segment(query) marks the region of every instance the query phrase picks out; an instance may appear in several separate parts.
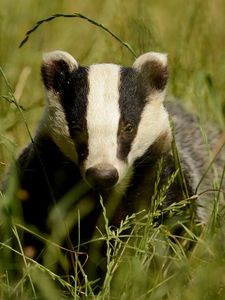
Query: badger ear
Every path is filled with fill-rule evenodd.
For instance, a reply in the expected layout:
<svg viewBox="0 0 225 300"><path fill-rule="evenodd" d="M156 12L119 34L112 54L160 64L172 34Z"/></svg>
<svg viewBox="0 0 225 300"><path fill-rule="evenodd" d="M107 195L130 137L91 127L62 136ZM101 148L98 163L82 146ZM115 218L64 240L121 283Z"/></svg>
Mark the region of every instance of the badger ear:
<svg viewBox="0 0 225 300"><path fill-rule="evenodd" d="M70 73L78 68L78 64L76 60L68 53L63 51L56 50L51 52L45 53L43 55L43 59L41 69L42 78L45 86L47 90L52 90L56 92L59 92L65 85L65 84L69 77Z"/></svg>
<svg viewBox="0 0 225 300"><path fill-rule="evenodd" d="M155 90L160 92L164 90L166 86L168 78L168 72L167 55L165 54L154 52L149 52L147 53L142 55L137 58L134 63L133 66L138 72L139 73L141 82L147 90L153 91Z"/></svg>

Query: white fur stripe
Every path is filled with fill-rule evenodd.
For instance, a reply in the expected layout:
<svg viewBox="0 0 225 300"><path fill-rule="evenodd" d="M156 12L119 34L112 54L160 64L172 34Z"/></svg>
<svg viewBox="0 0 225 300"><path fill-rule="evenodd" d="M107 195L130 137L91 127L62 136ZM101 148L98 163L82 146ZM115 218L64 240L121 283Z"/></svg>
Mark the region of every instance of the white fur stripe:
<svg viewBox="0 0 225 300"><path fill-rule="evenodd" d="M130 152L128 156L128 161L129 165L132 165L134 161L142 156L145 152L163 132L170 132L170 126L167 112L161 103L160 94L159 97L155 96L155 99L151 99L146 105L142 113L141 118L138 129L137 134L132 144Z"/></svg>
<svg viewBox="0 0 225 300"><path fill-rule="evenodd" d="M48 106L46 114L46 117L44 117L45 122L43 122L43 130L47 132L51 136L53 140L62 152L69 158L74 162L77 162L77 155L74 146L74 144L71 138L69 133L69 129L67 123L65 113L59 99L59 95L51 91L47 91L48 101Z"/></svg>
<svg viewBox="0 0 225 300"><path fill-rule="evenodd" d="M116 167L120 176L120 166L121 162L116 158L117 150L117 135L120 116L119 105L119 93L120 71L120 67L112 64L104 64L100 65L90 65L88 81L89 79L89 89L87 111L88 146L89 154L85 163L85 169L93 166L99 163L106 163L111 164Z"/></svg>

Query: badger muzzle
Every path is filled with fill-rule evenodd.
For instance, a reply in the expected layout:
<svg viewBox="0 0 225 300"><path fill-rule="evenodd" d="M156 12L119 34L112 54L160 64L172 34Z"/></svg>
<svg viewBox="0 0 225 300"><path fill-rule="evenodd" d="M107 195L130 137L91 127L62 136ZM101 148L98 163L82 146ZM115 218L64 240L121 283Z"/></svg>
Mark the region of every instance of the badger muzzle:
<svg viewBox="0 0 225 300"><path fill-rule="evenodd" d="M94 166L87 169L85 173L85 178L89 185L95 189L99 190L108 189L109 189L116 185L118 181L119 177L119 175L117 169L110 164L98 164Z"/></svg>

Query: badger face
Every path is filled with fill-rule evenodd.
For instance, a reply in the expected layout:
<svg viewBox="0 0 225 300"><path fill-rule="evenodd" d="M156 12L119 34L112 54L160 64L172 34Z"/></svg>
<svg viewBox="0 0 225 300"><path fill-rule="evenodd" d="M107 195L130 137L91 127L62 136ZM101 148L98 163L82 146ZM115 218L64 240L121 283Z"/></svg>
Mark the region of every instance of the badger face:
<svg viewBox="0 0 225 300"><path fill-rule="evenodd" d="M118 185L125 180L132 169L136 161L141 159L147 153L151 156L151 148L157 141L162 140L160 151L164 152L170 143L170 130L168 116L163 106L166 85L168 76L166 55L152 52L147 53L139 57L134 63L133 67L123 67L112 64L98 64L87 67L80 66L70 54L60 51L55 51L43 55L42 74L44 84L46 88L48 101L46 126L52 138L63 153L79 166L82 177L88 184L97 189L108 189Z"/></svg>

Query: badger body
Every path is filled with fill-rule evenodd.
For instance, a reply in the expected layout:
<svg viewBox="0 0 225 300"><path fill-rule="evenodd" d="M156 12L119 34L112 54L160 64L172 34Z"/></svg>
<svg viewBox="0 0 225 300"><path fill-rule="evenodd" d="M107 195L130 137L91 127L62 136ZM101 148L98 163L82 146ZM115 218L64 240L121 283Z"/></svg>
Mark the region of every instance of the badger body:
<svg viewBox="0 0 225 300"><path fill-rule="evenodd" d="M165 185L178 168L171 149L172 133L169 117L170 114L173 119L174 134L183 176L186 183L187 197L194 195L197 187L208 165L208 146L204 145L202 135L196 118L186 112L175 102L164 104L165 93L168 75L166 54L150 52L138 57L132 67L124 67L112 64L100 64L83 67L68 53L61 51L54 51L44 55L41 71L47 95L47 105L33 142L26 147L18 158L20 189L25 190L26 199L22 203L25 222L34 225L41 231L48 232L49 214L65 197L72 199L67 210L72 214L73 222L68 227L68 231L74 233L69 237L74 247L91 239L102 211L98 196L101 196L105 205L109 203L110 224L118 226L125 217L144 208L148 210L151 197L154 193L159 163L163 163L160 175L160 186ZM166 191L163 206L166 207L185 198L180 181L176 178ZM200 221L207 220L208 209L212 204L205 205L206 198L199 198L197 204L197 214ZM208 173L198 191L208 190L211 177ZM212 146L216 142L216 137L210 141ZM61 221L65 221L64 216L60 216Z"/></svg>

